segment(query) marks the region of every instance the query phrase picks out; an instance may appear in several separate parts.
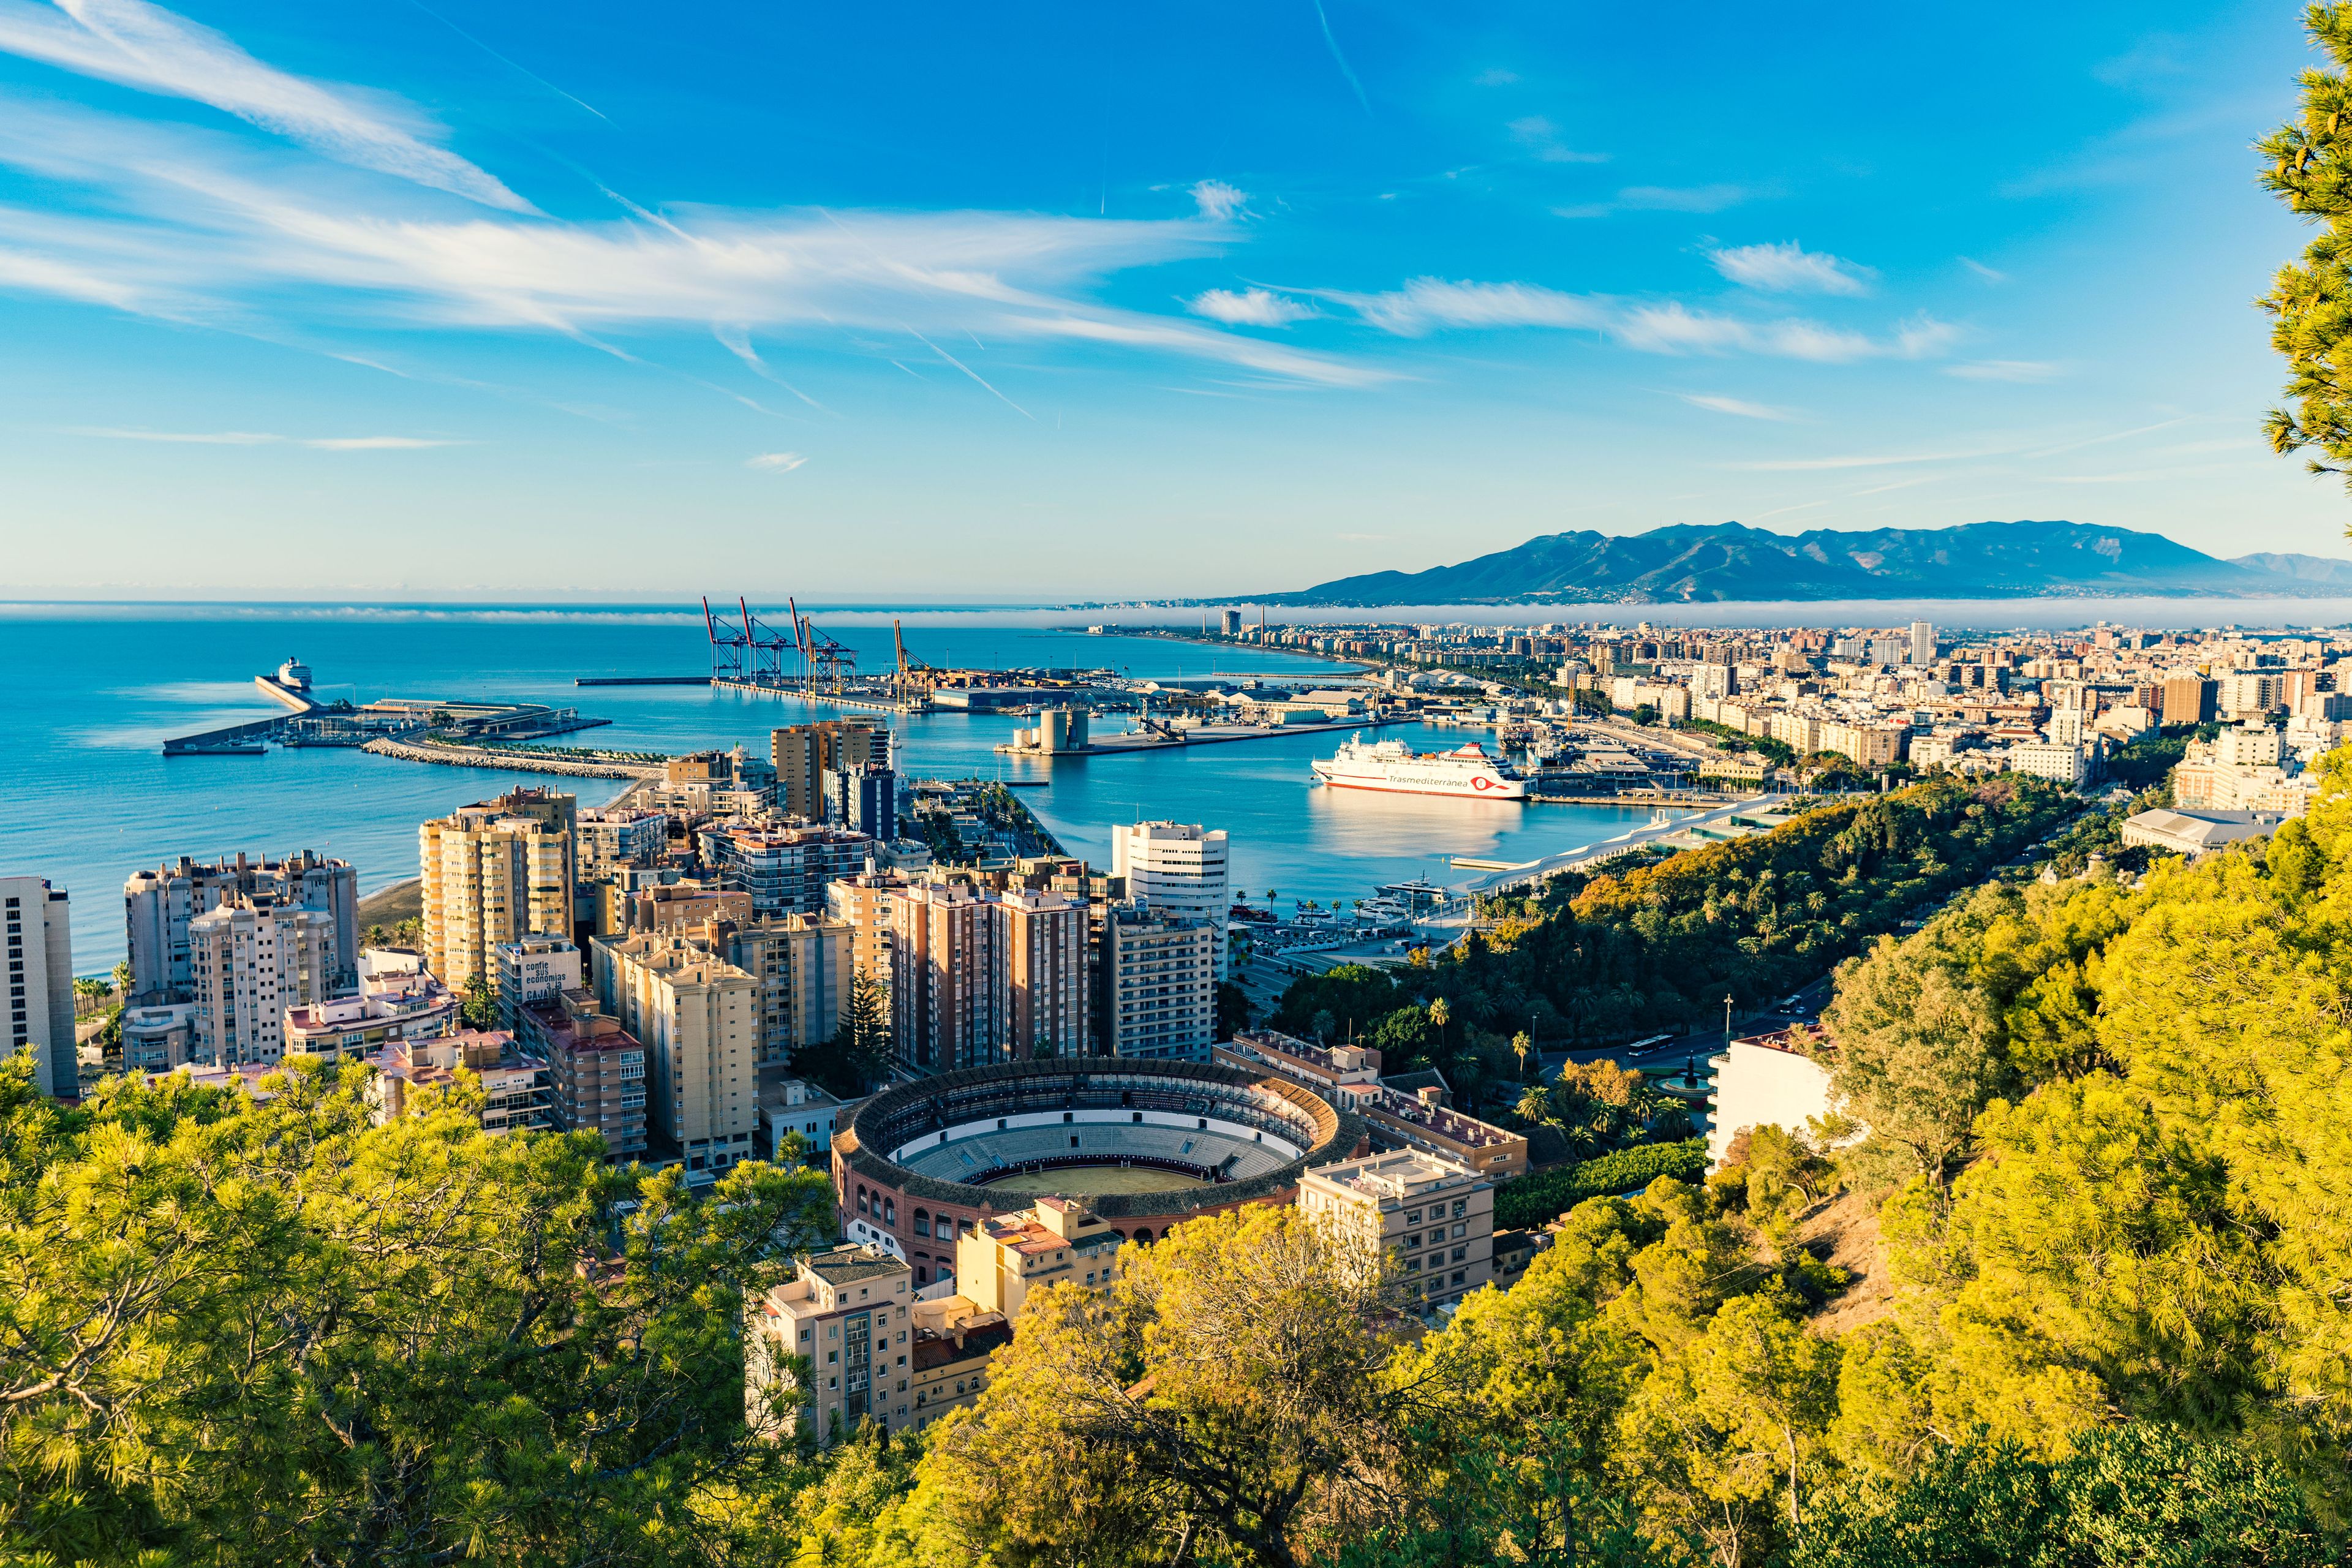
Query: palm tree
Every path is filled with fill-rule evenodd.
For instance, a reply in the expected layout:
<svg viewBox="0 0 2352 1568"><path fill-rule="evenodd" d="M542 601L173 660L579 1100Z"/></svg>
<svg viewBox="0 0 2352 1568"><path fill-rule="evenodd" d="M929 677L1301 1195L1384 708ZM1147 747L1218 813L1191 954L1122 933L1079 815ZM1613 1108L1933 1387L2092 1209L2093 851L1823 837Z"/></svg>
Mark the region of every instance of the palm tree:
<svg viewBox="0 0 2352 1568"><path fill-rule="evenodd" d="M1441 1052L1444 1044L1444 1030L1452 1016L1449 1004L1443 995L1431 1002L1428 1011L1431 1023L1439 1029L1441 1036Z"/></svg>
<svg viewBox="0 0 2352 1568"><path fill-rule="evenodd" d="M1528 1058L1532 1049L1533 1043L1528 1031L1519 1031L1512 1037L1511 1046L1518 1060L1521 1078L1526 1078Z"/></svg>
<svg viewBox="0 0 2352 1568"><path fill-rule="evenodd" d="M1526 1086L1517 1103L1516 1110L1520 1118L1530 1124L1558 1125L1560 1117L1549 1086L1538 1083Z"/></svg>

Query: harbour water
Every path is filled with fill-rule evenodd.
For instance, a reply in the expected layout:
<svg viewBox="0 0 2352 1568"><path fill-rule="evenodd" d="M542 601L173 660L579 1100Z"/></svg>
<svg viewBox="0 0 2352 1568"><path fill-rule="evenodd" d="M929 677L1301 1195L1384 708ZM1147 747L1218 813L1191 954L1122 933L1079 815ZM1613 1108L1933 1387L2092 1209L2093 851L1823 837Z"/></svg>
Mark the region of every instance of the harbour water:
<svg viewBox="0 0 2352 1568"><path fill-rule="evenodd" d="M552 784L596 805L620 790L619 783L416 764L347 750L272 750L266 757L163 757L164 738L272 714L251 678L296 655L313 668L322 700L396 697L509 699L575 707L614 722L566 739L575 743L674 752L740 743L764 756L770 728L829 710L686 687L574 687L577 676L697 674L709 668L699 614L501 609L326 614L266 607L99 614L63 608L0 614L0 669L7 672L0 787L0 874L44 875L72 892L76 972L103 972L124 952L119 890L129 872L169 857L318 850L355 863L364 893L415 876L418 822L520 784ZM1376 885L1420 875L1447 880L1450 856L1521 862L1611 837L1649 819L1646 809L1465 801L1314 788L1307 763L1337 746L1332 733L1053 762L999 755L992 748L1029 720L945 712L889 718L902 732L901 767L916 775L1026 780L1022 796L1072 852L1108 865L1112 826L1147 816L1202 823L1230 832L1235 889L1327 904L1368 897ZM908 626L909 652L937 666L1111 668L1138 678L1332 675L1347 667L1277 652L1246 652L960 616L952 626ZM894 659L887 620L819 622L858 653L861 668L886 670ZM1464 731L1388 729L1423 750L1461 744Z"/></svg>

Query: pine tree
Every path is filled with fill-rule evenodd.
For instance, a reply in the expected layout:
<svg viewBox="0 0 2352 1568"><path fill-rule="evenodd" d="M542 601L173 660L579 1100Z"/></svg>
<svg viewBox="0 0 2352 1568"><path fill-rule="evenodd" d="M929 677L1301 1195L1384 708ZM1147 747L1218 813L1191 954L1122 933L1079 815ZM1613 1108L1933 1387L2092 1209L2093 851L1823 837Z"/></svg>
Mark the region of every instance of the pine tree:
<svg viewBox="0 0 2352 1568"><path fill-rule="evenodd" d="M2273 318L2273 345L2287 361L2291 376L2285 390L2294 408L2273 408L2265 420L2266 435L2278 454L2315 450L2307 464L2312 472L2346 474L2352 487L2352 388L2347 388L2347 354L2352 354L2352 94L2343 68L2352 68L2352 3L2313 5L2305 16L2314 43L2329 56L2337 68L2314 68L2301 74L2302 113L2257 144L2267 163L2261 183L2296 213L2325 226L2299 262L2282 268L2260 306Z"/></svg>

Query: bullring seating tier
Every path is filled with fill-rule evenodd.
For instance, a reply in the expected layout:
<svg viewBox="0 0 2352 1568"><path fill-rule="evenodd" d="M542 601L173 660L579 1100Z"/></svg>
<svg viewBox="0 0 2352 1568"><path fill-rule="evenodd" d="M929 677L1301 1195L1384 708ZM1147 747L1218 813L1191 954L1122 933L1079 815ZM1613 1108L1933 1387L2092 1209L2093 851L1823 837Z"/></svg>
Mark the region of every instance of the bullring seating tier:
<svg viewBox="0 0 2352 1568"><path fill-rule="evenodd" d="M1112 1122L1094 1122L996 1130L992 1123L966 1137L911 1152L898 1163L906 1169L940 1181L982 1184L999 1168L1031 1161L1087 1155L1111 1165L1128 1154L1171 1161L1216 1171L1221 1179L1233 1180L1269 1174L1297 1157L1290 1149L1223 1131Z"/></svg>

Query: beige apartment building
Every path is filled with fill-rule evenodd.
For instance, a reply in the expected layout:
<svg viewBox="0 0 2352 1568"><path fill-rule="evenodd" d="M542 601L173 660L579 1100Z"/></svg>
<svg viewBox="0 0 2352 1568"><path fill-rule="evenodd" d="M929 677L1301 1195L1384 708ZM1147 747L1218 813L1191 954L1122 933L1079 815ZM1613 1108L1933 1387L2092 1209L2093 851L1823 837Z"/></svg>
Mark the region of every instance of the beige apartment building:
<svg viewBox="0 0 2352 1568"><path fill-rule="evenodd" d="M772 730L772 761L775 775L777 805L789 815L813 822L824 817L823 781L827 773L864 766L889 766L889 731L872 725L830 720Z"/></svg>
<svg viewBox="0 0 2352 1568"><path fill-rule="evenodd" d="M836 1033L847 995L852 963L853 929L845 922L824 917L795 914L749 922L716 921L688 930L688 939L761 981L757 1064L762 1066L789 1063L794 1050L823 1044Z"/></svg>
<svg viewBox="0 0 2352 1568"><path fill-rule="evenodd" d="M495 982L497 947L533 934L570 935L576 879L572 834L573 797L526 787L423 824L419 830L422 918L425 966L453 990L462 991L475 973Z"/></svg>
<svg viewBox="0 0 2352 1568"><path fill-rule="evenodd" d="M620 1020L623 1030L645 1045L650 1068L647 1125L650 1142L674 1144L688 1173L715 1174L749 1157L758 1119L756 1075L761 996L760 979L679 935L636 933L593 942L596 988L604 1012Z"/></svg>
<svg viewBox="0 0 2352 1568"><path fill-rule="evenodd" d="M854 1433L859 1423L871 1417L898 1430L909 1418L914 1304L909 1268L903 1261L869 1247L845 1245L798 1259L795 1279L772 1287L748 1307L745 1341L746 1426L766 1436L782 1437L796 1425L826 1446Z"/></svg>
<svg viewBox="0 0 2352 1568"><path fill-rule="evenodd" d="M826 888L826 914L851 928L851 964L853 973L866 974L888 992L892 979L894 900L910 885L907 878L899 873L877 870L834 880Z"/></svg>
<svg viewBox="0 0 2352 1568"><path fill-rule="evenodd" d="M1328 1164L1302 1174L1297 1202L1302 1210L1377 1241L1396 1258L1405 1285L1432 1313L1451 1307L1492 1279L1493 1182L1456 1162L1416 1151L1402 1151Z"/></svg>
<svg viewBox="0 0 2352 1568"><path fill-rule="evenodd" d="M1009 1321L1016 1320L1030 1289L1052 1283L1080 1283L1092 1289L1108 1285L1116 1274L1122 1235L1077 1200L1048 1195L1026 1211L988 1218L956 1239L956 1291L979 1311L1000 1313Z"/></svg>

